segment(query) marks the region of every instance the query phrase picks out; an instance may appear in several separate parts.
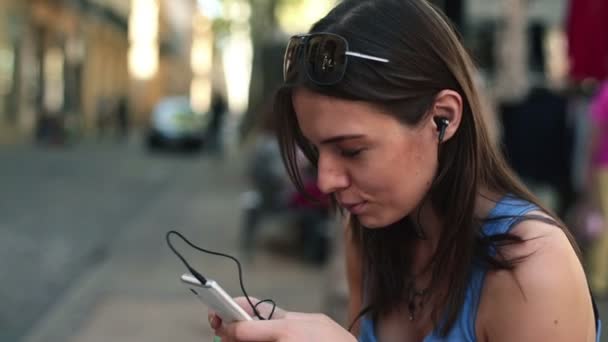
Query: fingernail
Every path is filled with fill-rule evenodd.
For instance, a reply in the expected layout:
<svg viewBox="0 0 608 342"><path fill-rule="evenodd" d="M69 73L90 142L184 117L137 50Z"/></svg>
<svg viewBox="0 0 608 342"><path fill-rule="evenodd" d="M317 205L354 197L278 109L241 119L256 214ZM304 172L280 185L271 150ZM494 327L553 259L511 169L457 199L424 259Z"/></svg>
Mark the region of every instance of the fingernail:
<svg viewBox="0 0 608 342"><path fill-rule="evenodd" d="M214 336L214 341L212 342L221 342L221 337L217 336Z"/></svg>
<svg viewBox="0 0 608 342"><path fill-rule="evenodd" d="M218 320L216 316L213 316L209 317L209 322L211 326L211 327L215 329L216 328L218 324Z"/></svg>

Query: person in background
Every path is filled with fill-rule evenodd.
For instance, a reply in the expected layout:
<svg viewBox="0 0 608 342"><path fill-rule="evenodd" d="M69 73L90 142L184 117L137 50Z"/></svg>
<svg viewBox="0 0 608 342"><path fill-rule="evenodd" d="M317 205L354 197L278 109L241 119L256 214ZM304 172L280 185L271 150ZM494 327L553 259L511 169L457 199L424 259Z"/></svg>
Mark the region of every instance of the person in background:
<svg viewBox="0 0 608 342"><path fill-rule="evenodd" d="M241 235L241 246L244 254L251 258L256 244L256 237L261 221L265 216L283 214L289 218L289 223L297 229L296 234L304 259L319 265L324 263L327 257L329 246L326 223L329 218L329 202L326 196L322 194L316 185L316 176L302 153L298 153L304 182L307 192L307 196L299 192L290 184L288 175L282 163L281 153L276 134L276 121L271 110L263 110L259 126L256 130L251 154L248 164L248 177L254 190L249 195L250 199L245 207L243 227Z"/></svg>
<svg viewBox="0 0 608 342"><path fill-rule="evenodd" d="M608 217L608 82L604 82L591 104L590 111L590 116L592 131L590 145L590 162L585 195L595 200L597 206L602 214L603 220L603 228L596 241L592 242L590 253L590 284L595 293L601 296L607 295L608 287L608 237L607 230L605 226L607 222L605 218Z"/></svg>
<svg viewBox="0 0 608 342"><path fill-rule="evenodd" d="M126 96L122 95L118 99L116 106L116 115L117 127L118 131L117 133L119 138L123 140L127 139L129 135L130 121L130 117L128 100Z"/></svg>
<svg viewBox="0 0 608 342"><path fill-rule="evenodd" d="M221 156L223 152L222 135L222 130L224 126L228 108L225 98L219 91L213 91L210 109L210 118L206 133L206 143L210 151L217 156Z"/></svg>
<svg viewBox="0 0 608 342"><path fill-rule="evenodd" d="M294 189L289 185L289 177L282 164L280 149L275 132L276 126L275 120L265 106L258 124L255 130L251 153L247 163L247 176L254 190L249 193L249 199L244 209L244 218L241 236L241 247L245 255L251 257L256 243L256 237L261 219L265 216L285 211Z"/></svg>

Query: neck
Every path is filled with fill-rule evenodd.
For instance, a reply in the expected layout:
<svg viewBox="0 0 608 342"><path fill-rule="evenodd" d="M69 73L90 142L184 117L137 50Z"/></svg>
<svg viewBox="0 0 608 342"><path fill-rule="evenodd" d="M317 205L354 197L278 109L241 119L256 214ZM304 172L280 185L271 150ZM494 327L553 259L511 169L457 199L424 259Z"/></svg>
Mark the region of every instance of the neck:
<svg viewBox="0 0 608 342"><path fill-rule="evenodd" d="M416 211L412 218L414 222L423 232L423 237L418 241L417 241L414 249L412 271L416 274L424 274L431 262L439 243L443 227L442 220L433 207L430 199L425 199Z"/></svg>
<svg viewBox="0 0 608 342"><path fill-rule="evenodd" d="M426 198L415 212L413 218L415 223L423 230L424 234L423 238L416 243L413 262L414 260L413 270L416 274L420 274L427 270L438 247L441 238L444 225L444 218L440 216L434 208L429 198ZM474 212L474 216L478 218L485 218L494 207L501 197L499 194L486 190L482 190L476 197Z"/></svg>

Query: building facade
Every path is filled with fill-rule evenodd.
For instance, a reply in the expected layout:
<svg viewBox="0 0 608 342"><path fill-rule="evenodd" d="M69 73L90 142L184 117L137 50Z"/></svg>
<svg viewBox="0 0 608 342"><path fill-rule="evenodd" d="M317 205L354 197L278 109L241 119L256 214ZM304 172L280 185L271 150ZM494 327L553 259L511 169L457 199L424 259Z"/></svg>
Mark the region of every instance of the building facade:
<svg viewBox="0 0 608 342"><path fill-rule="evenodd" d="M126 13L121 13L98 2L66 0L9 0L0 2L0 84L0 143L35 139L55 143L62 143L71 136L84 134L95 128L102 99L128 95L128 74L126 59L128 45Z"/></svg>

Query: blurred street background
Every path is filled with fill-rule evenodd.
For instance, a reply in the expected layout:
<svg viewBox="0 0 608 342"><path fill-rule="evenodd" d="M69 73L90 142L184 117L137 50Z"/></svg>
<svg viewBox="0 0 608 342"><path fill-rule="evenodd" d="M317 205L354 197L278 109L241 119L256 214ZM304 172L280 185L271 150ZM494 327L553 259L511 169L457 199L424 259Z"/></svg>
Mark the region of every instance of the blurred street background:
<svg viewBox="0 0 608 342"><path fill-rule="evenodd" d="M336 0L0 0L0 303L0 342L183 341L212 341L205 307L178 281L185 268L165 244L165 233L175 228L199 246L239 257L243 261L245 286L251 296L274 299L280 306L294 311L324 312L345 325L346 298L340 225L324 206L309 205L289 186L267 116L273 92L281 82L283 49L289 35L304 32L333 6ZM593 138L608 133L590 114L601 107L602 84L608 79L608 2L597 0L432 0L450 17L479 67L478 81L486 93L493 133L522 179L566 222L582 246L585 263L604 318L608 323L608 251L606 221L596 202L594 176L608 170L608 162L592 161L598 150ZM232 261L192 251L175 238L174 244L202 274L220 282L231 295L241 296L236 267ZM313 171L306 183L315 186Z"/></svg>

